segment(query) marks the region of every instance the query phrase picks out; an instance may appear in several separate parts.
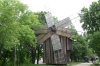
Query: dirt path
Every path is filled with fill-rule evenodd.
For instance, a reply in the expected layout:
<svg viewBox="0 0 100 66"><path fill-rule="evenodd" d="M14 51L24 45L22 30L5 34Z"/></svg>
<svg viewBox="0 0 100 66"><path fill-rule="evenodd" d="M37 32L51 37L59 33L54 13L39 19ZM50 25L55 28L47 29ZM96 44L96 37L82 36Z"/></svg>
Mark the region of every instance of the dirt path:
<svg viewBox="0 0 100 66"><path fill-rule="evenodd" d="M79 63L81 64L73 65L74 66L89 66L93 63Z"/></svg>

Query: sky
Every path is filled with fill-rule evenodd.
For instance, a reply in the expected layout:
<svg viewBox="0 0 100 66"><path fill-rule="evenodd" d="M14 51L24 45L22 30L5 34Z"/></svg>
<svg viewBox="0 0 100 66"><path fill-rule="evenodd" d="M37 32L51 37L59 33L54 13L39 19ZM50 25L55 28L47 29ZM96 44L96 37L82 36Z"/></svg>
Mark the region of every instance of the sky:
<svg viewBox="0 0 100 66"><path fill-rule="evenodd" d="M99 0L21 0L22 3L23 1L23 3L28 5L30 10L32 10L34 12L40 11L47 10L51 12L53 16L55 16L59 19L57 20L61 20L67 17L70 17L74 26L75 26L76 30L82 33L83 31L84 33L84 31L81 26L83 25L79 22L80 18L78 16L77 18L79 11L80 13L80 10L84 7L88 8L89 6L89 4L90 6L92 2L97 1ZM76 19L72 19L76 17L77 17Z"/></svg>

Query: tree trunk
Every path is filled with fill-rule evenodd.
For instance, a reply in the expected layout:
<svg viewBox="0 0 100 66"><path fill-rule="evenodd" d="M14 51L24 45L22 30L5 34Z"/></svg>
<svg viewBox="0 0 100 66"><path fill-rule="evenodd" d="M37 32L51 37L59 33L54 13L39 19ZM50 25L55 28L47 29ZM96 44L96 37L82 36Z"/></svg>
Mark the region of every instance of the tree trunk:
<svg viewBox="0 0 100 66"><path fill-rule="evenodd" d="M8 53L5 49L3 56L2 60L3 59L1 66L6 66L6 59L8 55Z"/></svg>
<svg viewBox="0 0 100 66"><path fill-rule="evenodd" d="M38 45L37 47L38 51L37 58L37 64L39 64L39 60L40 48L39 50L40 46Z"/></svg>
<svg viewBox="0 0 100 66"><path fill-rule="evenodd" d="M15 45L14 52L14 66L16 66L16 47Z"/></svg>
<svg viewBox="0 0 100 66"><path fill-rule="evenodd" d="M74 62L78 61L77 60L76 56L74 56Z"/></svg>
<svg viewBox="0 0 100 66"><path fill-rule="evenodd" d="M1 56L3 44L1 44L0 47L0 59L1 57Z"/></svg>
<svg viewBox="0 0 100 66"><path fill-rule="evenodd" d="M36 49L33 47L32 46L31 53L32 59L32 63L35 64L35 60L36 54Z"/></svg>

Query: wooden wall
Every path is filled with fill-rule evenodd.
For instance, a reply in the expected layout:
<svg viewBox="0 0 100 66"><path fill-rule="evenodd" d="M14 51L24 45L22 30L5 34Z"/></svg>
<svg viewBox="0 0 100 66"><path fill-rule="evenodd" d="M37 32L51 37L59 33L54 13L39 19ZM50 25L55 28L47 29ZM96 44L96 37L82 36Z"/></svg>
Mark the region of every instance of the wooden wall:
<svg viewBox="0 0 100 66"><path fill-rule="evenodd" d="M43 62L47 64L55 64L54 57L53 50L51 42L51 39L49 37L44 43L44 55ZM61 44L63 49L62 49L64 54L65 60L64 64L65 64L69 63L70 59L69 61L70 57L70 53L72 49L71 45L72 47L72 41L68 38L63 36L59 36Z"/></svg>

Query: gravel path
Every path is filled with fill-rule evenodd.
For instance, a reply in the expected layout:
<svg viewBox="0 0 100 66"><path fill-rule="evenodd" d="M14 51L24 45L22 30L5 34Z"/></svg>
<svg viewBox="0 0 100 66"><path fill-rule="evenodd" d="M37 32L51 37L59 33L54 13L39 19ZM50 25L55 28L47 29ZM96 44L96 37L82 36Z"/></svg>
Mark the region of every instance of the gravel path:
<svg viewBox="0 0 100 66"><path fill-rule="evenodd" d="M79 63L81 64L73 65L74 66L89 66L93 63Z"/></svg>

